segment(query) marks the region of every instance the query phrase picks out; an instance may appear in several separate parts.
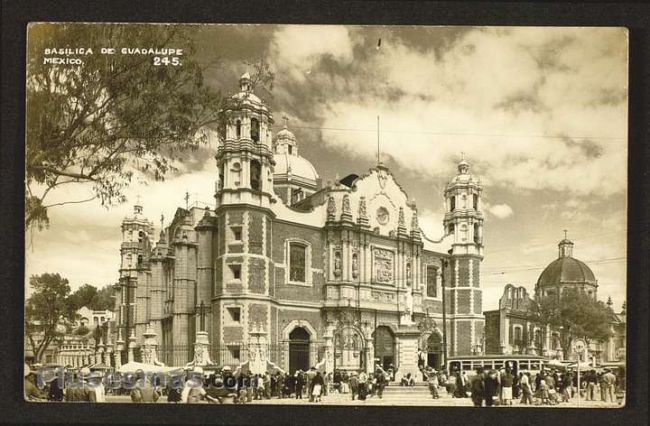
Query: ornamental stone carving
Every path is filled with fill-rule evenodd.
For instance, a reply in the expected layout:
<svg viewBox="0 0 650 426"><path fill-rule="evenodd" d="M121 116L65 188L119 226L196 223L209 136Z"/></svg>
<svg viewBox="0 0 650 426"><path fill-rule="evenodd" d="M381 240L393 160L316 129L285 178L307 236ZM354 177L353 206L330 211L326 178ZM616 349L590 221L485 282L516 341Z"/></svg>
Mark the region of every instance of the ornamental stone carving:
<svg viewBox="0 0 650 426"><path fill-rule="evenodd" d="M343 195L342 204L342 209L341 220L346 220L351 221L352 219L350 203L350 199L348 194Z"/></svg>
<svg viewBox="0 0 650 426"><path fill-rule="evenodd" d="M333 221L335 220L336 208L336 204L334 198L330 195L328 199L327 210L327 220L329 221Z"/></svg>
<svg viewBox="0 0 650 426"><path fill-rule="evenodd" d="M374 248L373 253L373 277L375 282L389 284L393 284L394 258L394 254L392 251L379 248Z"/></svg>

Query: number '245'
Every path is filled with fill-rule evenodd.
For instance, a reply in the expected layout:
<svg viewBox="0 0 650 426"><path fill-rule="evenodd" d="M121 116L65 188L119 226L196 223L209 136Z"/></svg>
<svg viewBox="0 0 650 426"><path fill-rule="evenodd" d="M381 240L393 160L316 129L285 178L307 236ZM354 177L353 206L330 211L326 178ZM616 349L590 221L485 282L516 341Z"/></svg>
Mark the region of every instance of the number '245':
<svg viewBox="0 0 650 426"><path fill-rule="evenodd" d="M171 57L171 58L166 56L162 57L155 56L153 59L153 65L155 66L159 66L163 65L168 66L170 65L175 66L179 66L181 65L179 57Z"/></svg>

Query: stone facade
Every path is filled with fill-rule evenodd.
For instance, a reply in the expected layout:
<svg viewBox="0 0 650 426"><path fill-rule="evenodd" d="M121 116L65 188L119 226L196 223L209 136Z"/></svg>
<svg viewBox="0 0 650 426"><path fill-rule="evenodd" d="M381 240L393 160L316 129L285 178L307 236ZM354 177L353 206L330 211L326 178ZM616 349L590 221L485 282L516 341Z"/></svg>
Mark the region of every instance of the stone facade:
<svg viewBox="0 0 650 426"><path fill-rule="evenodd" d="M442 336L446 331L447 355L475 354L483 328L480 270L483 246L482 239L481 186L464 159L446 189L445 236L437 242L428 238L419 229L417 207L382 163L361 176L351 175L322 187L317 173L300 160L286 158L297 153L297 142L286 126L275 140L270 133L273 119L266 105L251 92L247 75L242 76L240 92L232 97L222 112L226 124L219 132L220 143L216 156L218 174L215 189L216 209L179 208L170 224L164 227L157 242L153 242L151 223L142 217L142 206L123 225L144 232L138 244L124 238L117 325L123 337L133 336L139 348L147 326L159 336L159 359L169 365L184 365L194 359L193 349L199 333L203 349L207 332L211 361L235 366L250 359L267 359L285 369L317 367L323 369L372 370L375 363L398 366L401 372L417 372L417 349L431 351L430 361L439 369L443 358ZM141 260L135 264L126 263L125 255L133 252ZM273 173L281 160L285 162L280 174ZM444 300L448 324L442 324ZM382 343L374 348L379 335Z"/></svg>

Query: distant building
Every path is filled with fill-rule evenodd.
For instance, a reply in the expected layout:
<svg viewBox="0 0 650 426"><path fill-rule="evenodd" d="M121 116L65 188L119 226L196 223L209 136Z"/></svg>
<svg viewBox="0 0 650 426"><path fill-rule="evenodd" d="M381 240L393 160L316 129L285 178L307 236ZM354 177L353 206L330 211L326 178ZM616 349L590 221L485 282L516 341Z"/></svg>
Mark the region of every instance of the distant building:
<svg viewBox="0 0 650 426"><path fill-rule="evenodd" d="M489 354L537 354L553 359L568 359L572 354L564 354L560 344L558 331L537 323L530 317L529 310L532 300L524 286L506 285L497 310L485 311L485 351ZM558 244L559 252L558 258L549 264L540 275L535 286L535 294L543 297L556 296L569 289L576 289L596 298L598 283L592 271L585 263L573 257L573 242L565 238ZM598 363L625 360L625 325L626 319L625 308L619 313L615 313L611 307L611 299L608 299L608 305L612 313L611 325L613 336L606 342L589 344L589 357Z"/></svg>

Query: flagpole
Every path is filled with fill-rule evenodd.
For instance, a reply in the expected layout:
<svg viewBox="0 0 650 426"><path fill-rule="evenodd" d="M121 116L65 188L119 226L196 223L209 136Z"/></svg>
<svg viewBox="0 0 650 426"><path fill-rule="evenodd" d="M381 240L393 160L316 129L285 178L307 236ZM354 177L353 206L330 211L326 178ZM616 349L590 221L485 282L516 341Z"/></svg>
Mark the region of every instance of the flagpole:
<svg viewBox="0 0 650 426"><path fill-rule="evenodd" d="M380 158L380 138L379 133L380 135L380 131L379 114L377 117L377 160L379 165L381 163Z"/></svg>

